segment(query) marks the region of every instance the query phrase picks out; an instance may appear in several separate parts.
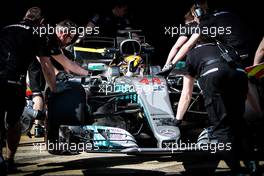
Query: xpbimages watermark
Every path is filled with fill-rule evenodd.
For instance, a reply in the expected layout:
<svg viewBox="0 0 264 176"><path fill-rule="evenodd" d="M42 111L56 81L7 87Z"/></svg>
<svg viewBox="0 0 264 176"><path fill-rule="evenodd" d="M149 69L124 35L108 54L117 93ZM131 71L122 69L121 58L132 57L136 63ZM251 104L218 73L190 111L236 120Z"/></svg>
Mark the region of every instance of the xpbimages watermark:
<svg viewBox="0 0 264 176"><path fill-rule="evenodd" d="M76 34L80 36L81 37L83 37L87 35L99 35L100 31L98 26L92 27L69 27L71 28L65 27L61 27L59 28L51 26L48 24L47 26L35 27L33 27L33 34L41 36L46 35L51 35L56 33L60 33L58 32L63 31L64 33L76 35Z"/></svg>
<svg viewBox="0 0 264 176"><path fill-rule="evenodd" d="M107 83L100 84L99 87L99 91L100 93L104 93L107 95L110 93L118 92L122 93L135 92L145 94L150 94L154 92L166 92L166 87L165 83L155 84L143 84L145 85L140 84L132 85L128 84L112 83L111 84L106 82Z"/></svg>
<svg viewBox="0 0 264 176"><path fill-rule="evenodd" d="M232 143L205 143L201 144L193 143L187 143L180 141L179 142L171 143L164 143L164 146L166 150L170 150L173 153L179 151L187 151L185 150L194 151L207 151L211 153L215 153L219 151L223 152L224 151L230 151L232 148Z"/></svg>
<svg viewBox="0 0 264 176"><path fill-rule="evenodd" d="M45 150L52 151L72 151L85 152L93 150L94 151L99 150L99 147L92 143L86 142L76 143L58 142L53 142L47 141L47 143L33 143L33 150L38 151L41 153L43 151L47 151Z"/></svg>
<svg viewBox="0 0 264 176"><path fill-rule="evenodd" d="M164 29L165 30L164 34L166 35L170 35L172 37L179 35L181 35L197 33L213 37L215 37L218 35L230 35L232 32L232 28L231 26L227 27L217 27L213 26L209 27L203 26L204 27L191 26L187 27L180 24L179 26L165 26Z"/></svg>

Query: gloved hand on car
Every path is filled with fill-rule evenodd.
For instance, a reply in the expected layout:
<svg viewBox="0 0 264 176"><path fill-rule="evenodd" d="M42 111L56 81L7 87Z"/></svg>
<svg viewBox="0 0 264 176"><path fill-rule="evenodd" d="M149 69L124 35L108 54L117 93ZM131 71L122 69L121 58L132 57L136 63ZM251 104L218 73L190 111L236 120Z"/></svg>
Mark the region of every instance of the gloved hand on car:
<svg viewBox="0 0 264 176"><path fill-rule="evenodd" d="M174 67L175 69L175 65L177 64L173 64L172 63L168 64L164 65L164 66L161 71L162 72L160 72L156 75L167 76L168 76L170 72L171 72Z"/></svg>
<svg viewBox="0 0 264 176"><path fill-rule="evenodd" d="M69 85L68 81L56 81L56 91L55 92L51 92L57 94L58 94L63 92L67 90L70 90L71 88L70 83Z"/></svg>
<svg viewBox="0 0 264 176"><path fill-rule="evenodd" d="M170 119L166 118L164 119L160 119L161 126L162 125L175 126L179 127L181 125L182 121L183 120L178 120L174 118L175 119Z"/></svg>
<svg viewBox="0 0 264 176"><path fill-rule="evenodd" d="M60 71L56 76L56 91L51 93L55 94L54 93L56 94L61 93L67 90L71 89L71 87L68 82L69 79L73 77L74 76L70 74L63 71Z"/></svg>
<svg viewBox="0 0 264 176"><path fill-rule="evenodd" d="M64 71L60 71L56 76L56 81L68 81L69 79L75 77L73 75Z"/></svg>

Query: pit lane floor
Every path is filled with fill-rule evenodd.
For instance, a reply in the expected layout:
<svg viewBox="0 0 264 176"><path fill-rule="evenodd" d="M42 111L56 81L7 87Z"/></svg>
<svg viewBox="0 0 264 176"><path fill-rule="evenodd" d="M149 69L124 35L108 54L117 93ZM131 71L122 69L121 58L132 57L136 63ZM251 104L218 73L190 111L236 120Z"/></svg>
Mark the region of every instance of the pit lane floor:
<svg viewBox="0 0 264 176"><path fill-rule="evenodd" d="M36 138L32 137L31 139L26 136L22 136L21 141L16 156L17 169L8 175L14 176L17 175L81 175L89 176L106 175L108 176L113 175L123 175L127 176L134 175L138 176L143 175L151 175L160 176L171 175L169 176L187 175L181 161L179 163L174 157L140 156L140 157L125 155L127 154L91 153L82 153L78 155L65 156L57 155L52 155L36 146L44 145L44 138ZM224 176L229 174L229 170L225 162L221 161L217 167L215 175ZM263 172L264 163L261 160L260 165ZM190 165L192 165L192 158L185 158L190 161ZM202 164L194 166L200 168Z"/></svg>

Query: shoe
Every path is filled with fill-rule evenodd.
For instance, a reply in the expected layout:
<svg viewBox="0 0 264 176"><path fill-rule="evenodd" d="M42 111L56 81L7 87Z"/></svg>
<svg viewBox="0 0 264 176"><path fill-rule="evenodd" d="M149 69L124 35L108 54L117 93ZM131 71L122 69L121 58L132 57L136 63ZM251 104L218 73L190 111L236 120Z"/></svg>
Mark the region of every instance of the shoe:
<svg viewBox="0 0 264 176"><path fill-rule="evenodd" d="M5 162L7 168L7 172L9 173L17 170L16 165L14 161L14 159L6 159Z"/></svg>
<svg viewBox="0 0 264 176"><path fill-rule="evenodd" d="M255 161L244 161L244 164L246 168L250 175L255 176L253 175L258 175L258 163Z"/></svg>
<svg viewBox="0 0 264 176"><path fill-rule="evenodd" d="M7 166L5 161L4 161L2 156L0 154L0 171L1 175L6 176L7 174Z"/></svg>
<svg viewBox="0 0 264 176"><path fill-rule="evenodd" d="M45 131L43 127L40 125L36 125L34 130L34 134L35 138L39 138L44 137L44 131Z"/></svg>

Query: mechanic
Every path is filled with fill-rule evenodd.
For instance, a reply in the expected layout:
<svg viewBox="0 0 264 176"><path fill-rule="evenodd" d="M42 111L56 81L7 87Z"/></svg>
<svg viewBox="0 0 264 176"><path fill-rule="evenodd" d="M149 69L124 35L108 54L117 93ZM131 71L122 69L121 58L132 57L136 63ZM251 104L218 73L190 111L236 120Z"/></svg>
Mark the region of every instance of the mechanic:
<svg viewBox="0 0 264 176"><path fill-rule="evenodd" d="M81 67L77 64L69 59L64 53L65 50L64 50L67 45L71 44L76 40L78 36L76 32L77 25L71 21L69 20L65 20L60 22L56 25L55 31L57 31L52 35L47 35L45 36L46 40L46 48L47 54L51 55L51 60L54 66L54 70L56 75L58 74L59 70L64 70L68 72L69 73L73 73L84 76L88 75L89 73L88 71ZM68 62L63 62L65 60Z"/></svg>
<svg viewBox="0 0 264 176"><path fill-rule="evenodd" d="M128 8L128 2L125 1L127 0L115 0L112 5L111 11L110 11L105 14L95 14L88 23L86 27L90 27L94 28L95 27L99 27L99 35L102 36L112 37L116 37L117 35L118 30L132 29L131 28L131 23L128 17L127 18Z"/></svg>
<svg viewBox="0 0 264 176"><path fill-rule="evenodd" d="M223 52L221 48L212 40L203 36L201 36L195 48L188 53L186 61L186 73L184 76L183 87L177 110L176 121L176 125L180 124L189 105L191 100L195 78L197 78L204 97L205 105L209 120L209 126L207 129L209 143L215 143L232 144L232 152L223 151L223 156L226 160L229 166L234 173L238 173L240 170L240 166L238 156L235 152L237 152L237 149L243 145L241 141L242 137L247 135L245 125L245 119L242 117L245 109L245 102L247 95L248 84L247 80L247 76L241 66L235 63L229 63L221 56ZM231 58L238 57L235 53L229 52Z"/></svg>
<svg viewBox="0 0 264 176"><path fill-rule="evenodd" d="M6 137L6 163L9 171L14 167L14 158L20 139L21 134L20 125L20 117L23 111L25 104L25 89L26 91L25 77L28 66L34 57L38 56L46 79L46 80L54 93L56 91L55 76L54 71L52 68L52 64L47 56L42 53L39 47L41 43L39 36L33 34L34 27L40 26L42 20L41 11L38 7L33 7L28 10L23 21L15 24L4 27L0 35L0 94L1 98L0 103L0 140L2 145ZM2 156L2 146L0 146L0 153ZM0 172L4 174L4 171Z"/></svg>
<svg viewBox="0 0 264 176"><path fill-rule="evenodd" d="M66 32L72 28L76 28L77 26L76 24L68 20L64 20L57 24L56 29L56 34L52 35L48 35L46 36L48 49L49 51L54 53L54 51L59 53L62 52L63 54L67 51L64 50L66 46L74 42L74 38L75 40L77 38L77 34L70 34L70 35L64 32L63 30L67 31ZM39 62L38 62L34 60L31 64L28 70L30 86L31 89L33 94L33 98L32 99L34 103L33 108L33 109L38 110L41 115L42 113L44 117L43 111L44 105L43 96L42 92L44 91L45 87L45 80L43 76ZM88 71L87 71L80 67L76 64L76 66L72 68L67 65L66 64L65 68L60 64L53 58L51 58L51 60L54 66L54 70L56 75L60 72L58 71L66 70L73 73L84 76L88 75ZM36 120L36 124L34 132L35 132L35 137L43 137L44 133L43 134L44 130L40 123L42 123L38 120Z"/></svg>
<svg viewBox="0 0 264 176"><path fill-rule="evenodd" d="M50 60L51 57L57 61L70 71L75 72L81 75L88 75L88 71L82 68L77 64L68 59L61 51L60 47L71 41L75 35L74 33L70 33L70 29L76 25L70 21L64 21L56 26L57 29L55 34L40 36L36 33L34 34L33 22L39 25L42 20L41 9L37 7L33 7L28 10L22 22L17 24L8 26L4 28L3 35L1 35L1 70L0 74L1 86L1 93L3 98L1 102L1 125L4 125L3 121L5 115L5 111L8 111L6 121L8 125L7 132L7 157L6 157L8 168L9 169L16 165L14 165L14 157L21 135L19 129L20 129L18 121L23 111L25 104L25 75L28 68L33 59L38 55L45 78L52 92L60 92L60 90L56 88L56 83L55 78L56 70ZM10 104L6 104L7 97L13 100L17 99L16 106ZM1 127L1 139L3 139L3 132L4 127ZM18 107L16 111L12 110L13 107ZM16 94L12 93L16 90Z"/></svg>
<svg viewBox="0 0 264 176"><path fill-rule="evenodd" d="M240 56L238 59L240 63L242 63L243 67L249 66L252 64L252 60L250 60L252 57L252 49L251 38L249 30L239 17L234 14L230 12L217 10L212 13L209 13L208 5L206 0L201 0L196 2L191 9L191 11L196 20L199 24L200 29L198 33L194 33L184 45L180 49L174 58L171 64L174 64L185 57L188 51L195 46L195 44L201 34L206 34L210 36L216 40L224 44L234 48ZM210 33L210 29L217 29L212 31Z"/></svg>
<svg viewBox="0 0 264 176"><path fill-rule="evenodd" d="M69 31L73 28L76 28L77 26L76 24L69 20L65 20L60 22L56 25L56 31L59 31L54 35L50 35L47 37L49 42L48 44L50 52L54 52L54 49L54 48L58 48L55 52L59 52L66 56L69 61L70 61L75 58L74 57L71 52L66 49L65 47L70 45L73 44L78 37L78 34L74 34L70 32L69 34L65 33L64 34L64 30ZM66 65L61 62L55 57L51 57L51 62L53 63L54 67L55 74L58 78L59 73L61 72L72 73L83 76L87 76L89 73L88 71L73 62L70 62L74 64L74 67L70 67L69 65Z"/></svg>
<svg viewBox="0 0 264 176"><path fill-rule="evenodd" d="M192 34L192 30L194 29L195 31L195 27L198 25L196 21L194 21L194 15L193 17L190 11L184 16L185 21L185 25L180 33L179 37L176 42L171 49L168 56L165 64L162 69L163 70L170 69L170 67L174 66L171 63L171 62L181 47L188 39ZM184 29L185 31L182 30Z"/></svg>

